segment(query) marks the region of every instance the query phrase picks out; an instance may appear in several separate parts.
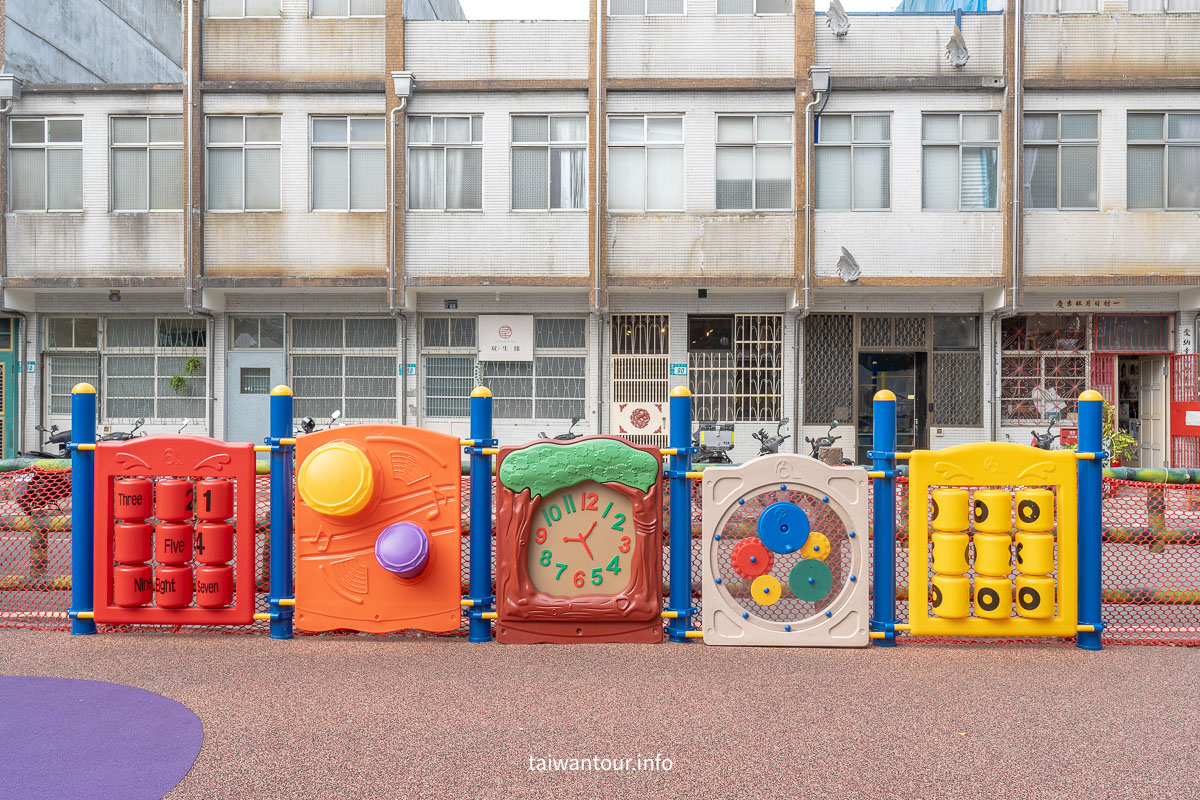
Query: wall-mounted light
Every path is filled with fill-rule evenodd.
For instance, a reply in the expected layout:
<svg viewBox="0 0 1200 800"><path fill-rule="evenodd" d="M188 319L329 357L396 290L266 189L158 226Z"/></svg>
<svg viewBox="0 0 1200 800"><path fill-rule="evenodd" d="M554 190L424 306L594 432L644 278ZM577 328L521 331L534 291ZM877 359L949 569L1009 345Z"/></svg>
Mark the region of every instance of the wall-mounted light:
<svg viewBox="0 0 1200 800"><path fill-rule="evenodd" d="M7 113L12 110L14 102L21 99L22 87L22 81L13 75L9 74L0 74L0 113Z"/></svg>
<svg viewBox="0 0 1200 800"><path fill-rule="evenodd" d="M412 71L392 71L391 75L393 82L394 92L398 98L408 98L412 93L415 81Z"/></svg>
<svg viewBox="0 0 1200 800"><path fill-rule="evenodd" d="M121 294L120 290L114 289L110 290L109 301L115 303L121 301Z"/></svg>

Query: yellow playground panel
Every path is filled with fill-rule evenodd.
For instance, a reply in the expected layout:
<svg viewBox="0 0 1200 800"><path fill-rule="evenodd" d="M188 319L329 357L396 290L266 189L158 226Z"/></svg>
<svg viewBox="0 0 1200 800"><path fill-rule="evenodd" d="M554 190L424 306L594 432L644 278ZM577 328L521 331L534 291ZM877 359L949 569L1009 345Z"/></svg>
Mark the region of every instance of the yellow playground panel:
<svg viewBox="0 0 1200 800"><path fill-rule="evenodd" d="M1073 451L1049 451L1019 444L987 442L909 454L909 634L927 636L1027 637L1074 637L1078 629L1078 497L1077 454Z"/></svg>

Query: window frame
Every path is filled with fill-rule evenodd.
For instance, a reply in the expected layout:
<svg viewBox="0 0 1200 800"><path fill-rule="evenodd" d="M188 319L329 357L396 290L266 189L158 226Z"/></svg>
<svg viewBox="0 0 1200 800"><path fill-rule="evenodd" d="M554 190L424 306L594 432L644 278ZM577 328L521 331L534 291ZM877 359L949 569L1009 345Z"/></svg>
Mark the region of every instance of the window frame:
<svg viewBox="0 0 1200 800"><path fill-rule="evenodd" d="M1067 211L1098 211L1100 202L1101 166L1100 151L1101 143L1101 111L1081 110L1058 111L1025 109L1022 114L1022 127L1026 116L1054 116L1056 124L1055 138L1051 139L1028 139L1022 129L1022 162L1026 158L1025 149L1032 147L1056 147L1056 207L1032 206L1022 198L1022 210L1042 212ZM1096 163L1096 205L1091 207L1085 206L1064 206L1062 202L1062 149L1071 147L1078 148L1090 147L1095 149ZM1095 116L1097 134L1095 139L1063 139L1062 130L1062 120L1064 116Z"/></svg>
<svg viewBox="0 0 1200 800"><path fill-rule="evenodd" d="M317 114L309 114L308 125L309 213L345 214L350 213L379 213L387 211L387 176L381 174L383 194L382 205L378 208L352 208L353 192L351 154L352 150L376 150L383 154L386 162L387 142L386 117L382 115L358 114L335 115ZM346 167L346 209L322 208L318 209L315 202L316 184L314 169L314 154L318 150L346 150L347 156ZM342 142L316 142L314 134L315 123L319 120L344 120L346 124L346 140ZM366 121L379 121L384 129L384 138L378 141L364 142L352 140L351 127L355 120Z"/></svg>
<svg viewBox="0 0 1200 800"><path fill-rule="evenodd" d="M863 213L886 213L892 211L893 163L891 151L893 141L891 137L894 111L866 112L838 112L827 114L822 114L814 121L814 125L819 125L819 118L828 116L849 118L851 127L850 140L846 142L823 143L819 141L814 142L813 163L814 183L813 210L827 213L844 213L848 212ZM873 208L861 208L857 206L854 190L854 148L878 148L885 145L888 152L888 202L885 207ZM818 171L816 167L817 157L817 148L840 148L850 149L850 169L848 175L851 199L849 208L821 208L817 205L815 186ZM888 117L888 140L855 141L854 120L858 117L880 117Z"/></svg>
<svg viewBox="0 0 1200 800"><path fill-rule="evenodd" d="M287 314L231 314L227 316L226 337L226 349L240 352L287 351ZM236 331L235 327L236 321L251 319L256 320L257 330L256 341L261 342L262 336L262 320L266 317L276 317L281 323L281 343L279 347L265 347L260 344L250 347L241 347L236 344Z"/></svg>
<svg viewBox="0 0 1200 800"><path fill-rule="evenodd" d="M329 379L330 375L298 375L294 365L297 358L337 358L340 362L340 390L335 408L341 409L345 423L364 424L394 423L398 419L402 398L398 383L400 378L399 369L389 368L388 375L351 375L346 368L349 358L389 358L392 364L398 367L403 356L398 337L398 328L393 322L391 344L379 346L351 346L347 344L347 323L360 320L395 320L385 315L373 314L354 315L353 314L287 314L285 320L283 352L285 356L288 376L294 388L299 379ZM341 343L322 346L298 345L295 330L296 323L311 320L333 320L339 323ZM352 395L347 392L347 382L352 379L391 380L392 397ZM347 409L351 400L379 401L389 399L392 403L392 414L385 417L363 417L350 414ZM300 391L301 398L315 400L331 399L324 395L305 395ZM297 420L303 416L299 411L308 411L302 406L295 412Z"/></svg>
<svg viewBox="0 0 1200 800"><path fill-rule="evenodd" d="M231 214L246 213L281 213L283 209L283 194L282 190L283 174L282 148L283 130L281 113L265 113L261 114L213 114L205 116L204 125L205 167L204 171L205 191L205 213ZM276 150L280 153L279 186L279 207L271 209L247 209L246 204L246 171L245 154L247 149L258 150ZM241 209L212 209L211 204L210 180L211 170L209 152L214 149L222 149L226 150L239 149L241 153ZM278 119L280 124L279 142L248 142L246 135L246 123L247 119ZM223 142L214 144L210 140L210 121L218 118L228 119L237 118L242 119L242 135L240 143Z"/></svg>
<svg viewBox="0 0 1200 800"><path fill-rule="evenodd" d="M313 13L313 0L309 0L308 19L382 19L386 17L386 7L384 13L378 14L352 14L353 0L343 0L347 13L343 15L318 15Z"/></svg>
<svg viewBox="0 0 1200 800"><path fill-rule="evenodd" d="M282 18L282 3L279 4L279 8L275 14L269 15L248 15L245 13L246 9L246 0L240 0L242 8L242 14L237 16L214 16L209 13L211 6L211 0L206 0L204 11L205 19L278 19Z"/></svg>
<svg viewBox="0 0 1200 800"><path fill-rule="evenodd" d="M482 213L485 207L486 193L486 175L487 167L484 147L483 114L477 112L455 113L414 113L405 115L405 171L404 176L406 213L427 214L466 213ZM444 152L451 149L458 150L475 149L480 151L480 208L447 208L447 193L449 188L447 177L448 161ZM411 174L411 153L412 149L433 150L442 150L442 190L440 208L412 208L412 192L413 182L408 178ZM431 127L434 119L467 119L470 132L470 142L433 142L432 132L428 142L414 142L409 134L411 130L411 123L414 118L429 118ZM474 121L479 118L479 139L475 138L475 126Z"/></svg>
<svg viewBox="0 0 1200 800"><path fill-rule="evenodd" d="M612 0L607 0L606 7L606 16L613 17L624 17L628 18L649 17L683 17L687 16L687 8L689 0L682 0L683 4L683 11L679 13L646 12L647 0L641 0L643 8L642 14L613 14L611 10Z"/></svg>
<svg viewBox="0 0 1200 800"><path fill-rule="evenodd" d="M789 134L794 134L795 116L788 112L734 113L716 113L716 127L714 131L715 155L722 149L751 148L751 208L720 208L720 197L717 191L717 170L714 164L714 203L717 213L794 213L796 209L795 174L795 152L794 135L786 141L776 140L761 140L759 132L759 119L763 117L787 118ZM785 144L789 153L789 162L794 167L788 176L789 190L789 198L788 205L784 207L758 209L757 204L757 190L758 186L757 159L759 148L782 149ZM751 142L721 142L719 133L721 118L747 118L752 118L753 137Z"/></svg>
<svg viewBox="0 0 1200 800"><path fill-rule="evenodd" d="M31 115L33 116L9 117L8 124L7 188L9 194L7 211L14 214L79 213L83 212L85 204L83 181L84 167L83 162L84 140L83 115ZM45 154L43 158L43 207L38 209L17 209L13 207L14 195L11 184L13 179L12 158L13 151L28 151L41 149ZM78 150L80 154L80 204L78 208L49 208L50 193L49 150ZM80 122L80 138L78 142L50 142L49 125L51 121L76 121ZM19 122L29 122L41 120L42 126L42 141L38 143L14 143L13 138L13 126Z"/></svg>
<svg viewBox="0 0 1200 800"><path fill-rule="evenodd" d="M695 420L699 422L732 422L738 424L776 423L782 416L784 398L784 343L786 335L784 313L762 312L758 313L688 313L689 339L693 319L730 319L730 342L728 348L693 348L691 342L687 343L688 386L693 398ZM777 386L777 393L738 391L739 384L749 373L758 373L760 382ZM711 390L716 384L725 380L731 391L723 394ZM773 349L760 363L753 363L754 355L769 347ZM709 413L724 406L733 413L729 416ZM766 328L778 333L777 339L766 338ZM744 366L743 359L750 359L750 363Z"/></svg>
<svg viewBox="0 0 1200 800"><path fill-rule="evenodd" d="M611 160L606 152L606 213L611 214L687 213L687 155L685 146L687 139L686 114L681 113L621 113L607 114L605 143L609 151L613 148L637 148L643 150L643 206L640 210L634 209L613 209L610 203L612 172L607 166ZM649 175L647 150L660 150L675 149L681 152L681 173L680 196L681 202L679 208L650 208L648 200L649 196ZM641 142L625 142L613 143L611 135L611 123L614 118L640 118L643 122L643 138ZM650 141L648 132L650 119L680 119L680 138L678 142L669 142L662 140Z"/></svg>
<svg viewBox="0 0 1200 800"><path fill-rule="evenodd" d="M788 0L790 10L786 12L763 12L758 10L760 0L753 0L754 6L754 11L750 13L720 12L720 0L717 0L716 11L716 16L721 17L777 17L792 16L795 12L796 4L795 0Z"/></svg>
<svg viewBox="0 0 1200 800"><path fill-rule="evenodd" d="M1021 380L1022 375L1005 375L1006 360L1029 358L1038 358L1039 369L1037 388L1045 389L1047 379L1047 359L1077 359L1083 366L1080 384L1082 388L1088 387L1091 377L1095 338L1093 317L1091 313L1047 311L1023 313L1009 319L1023 318L1024 332L1027 346L1023 349L1011 349L1006 347L1005 334L1002 327L1000 341L995 344L999 349L999 370L996 401L1000 403L1000 427L1024 426L1031 423L1044 424L1047 417L1015 416L1005 410L1006 401L1018 407L1020 403L1036 403L1036 398L1023 396L1004 395L1006 383ZM1058 339L1053 348L1040 349L1028 346L1030 321L1054 318L1078 318L1082 328L1076 339L1081 346L1073 348L1060 347L1059 343L1070 339ZM1059 400L1065 404L1065 408L1060 414L1059 425L1078 418L1078 391L1068 395L1059 395ZM1040 327L1035 335L1045 335L1045 329ZM1070 380L1069 375L1056 380Z"/></svg>
<svg viewBox="0 0 1200 800"><path fill-rule="evenodd" d="M1169 167L1170 149L1173 145L1177 147L1192 147L1200 149L1200 136L1194 139L1171 139L1169 135L1169 118L1171 114L1189 115L1200 114L1200 109L1142 110L1128 109L1126 113L1126 211L1132 212L1161 211L1191 212L1200 210L1200 204L1193 206L1169 206L1171 184ZM1144 206L1132 207L1129 203L1129 152L1131 147L1149 147L1157 146L1162 148L1162 183L1163 187L1162 204L1158 206ZM1161 117L1161 136L1158 140L1144 139L1130 139L1128 130L1129 118L1133 115L1157 115ZM1196 180L1200 183L1200 175Z"/></svg>
<svg viewBox="0 0 1200 800"><path fill-rule="evenodd" d="M164 209L150 209L152 179L149 153L154 150L178 150L183 157L183 115L161 114L134 115L126 114L109 115L109 187L109 212L119 214L158 213L181 213L186 205L186 188L181 188L180 208ZM116 192L114 183L116 171L114 155L116 150L145 150L147 154L146 177L146 209L117 209L116 204ZM115 120L141 119L145 121L146 129L146 141L142 144L117 143L113 132ZM153 119L176 119L180 121L181 136L178 143L151 142L149 122ZM181 165L184 171L187 165Z"/></svg>
<svg viewBox="0 0 1200 800"><path fill-rule="evenodd" d="M921 152L922 200L921 213L995 213L1001 210L1000 193L1000 159L1001 125L1000 112L986 111L921 111ZM924 201L924 182L927 176L924 167L925 147L956 147L958 151L958 166L957 209L926 208ZM993 147L997 153L996 202L993 207L983 208L963 208L963 197L962 151L964 147L978 148ZM926 117L944 117L954 115L957 119L958 134L955 141L926 140L924 136L924 121ZM963 121L964 117L991 117L996 120L997 138L993 140L965 139L963 135Z"/></svg>
<svg viewBox="0 0 1200 800"><path fill-rule="evenodd" d="M509 211L516 213L530 213L534 214L549 213L586 213L590 179L587 161L590 145L589 139L591 127L588 123L587 112L550 112L542 114L520 112L509 114ZM518 149L545 149L547 157L547 207L543 209L535 208L514 208L513 178L513 152ZM581 148L584 152L583 188L584 202L579 208L554 208L552 201L552 180L553 150L575 150ZM513 123L517 118L546 118L548 140L544 142L514 142ZM573 118L583 119L585 134L583 140L569 143L555 142L552 135L554 118Z"/></svg>

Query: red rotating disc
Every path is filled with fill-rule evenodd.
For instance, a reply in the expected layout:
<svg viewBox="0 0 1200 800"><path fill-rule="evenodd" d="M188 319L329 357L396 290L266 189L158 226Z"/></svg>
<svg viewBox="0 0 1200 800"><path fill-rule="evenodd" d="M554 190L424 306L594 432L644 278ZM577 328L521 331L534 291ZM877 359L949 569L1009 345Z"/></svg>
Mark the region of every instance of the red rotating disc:
<svg viewBox="0 0 1200 800"><path fill-rule="evenodd" d="M734 569L743 579L751 580L770 571L773 565L773 555L764 545L758 537L752 537L741 540L731 551L731 562Z"/></svg>

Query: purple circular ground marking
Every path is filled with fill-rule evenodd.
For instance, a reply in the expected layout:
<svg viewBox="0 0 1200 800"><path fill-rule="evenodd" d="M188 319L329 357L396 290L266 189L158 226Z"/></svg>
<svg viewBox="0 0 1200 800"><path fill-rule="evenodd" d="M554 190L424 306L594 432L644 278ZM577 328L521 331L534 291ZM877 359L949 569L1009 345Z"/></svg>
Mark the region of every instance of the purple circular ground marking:
<svg viewBox="0 0 1200 800"><path fill-rule="evenodd" d="M41 677L0 677L0 754L0 796L34 800L85 797L94 800L158 800L174 788L190 770L202 746L203 734L201 719L180 703L140 688L99 681Z"/></svg>
<svg viewBox="0 0 1200 800"><path fill-rule="evenodd" d="M415 578L423 572L429 561L429 539L425 531L417 524L406 522L399 522L386 527L378 537L375 548L376 558L382 567L402 578Z"/></svg>

